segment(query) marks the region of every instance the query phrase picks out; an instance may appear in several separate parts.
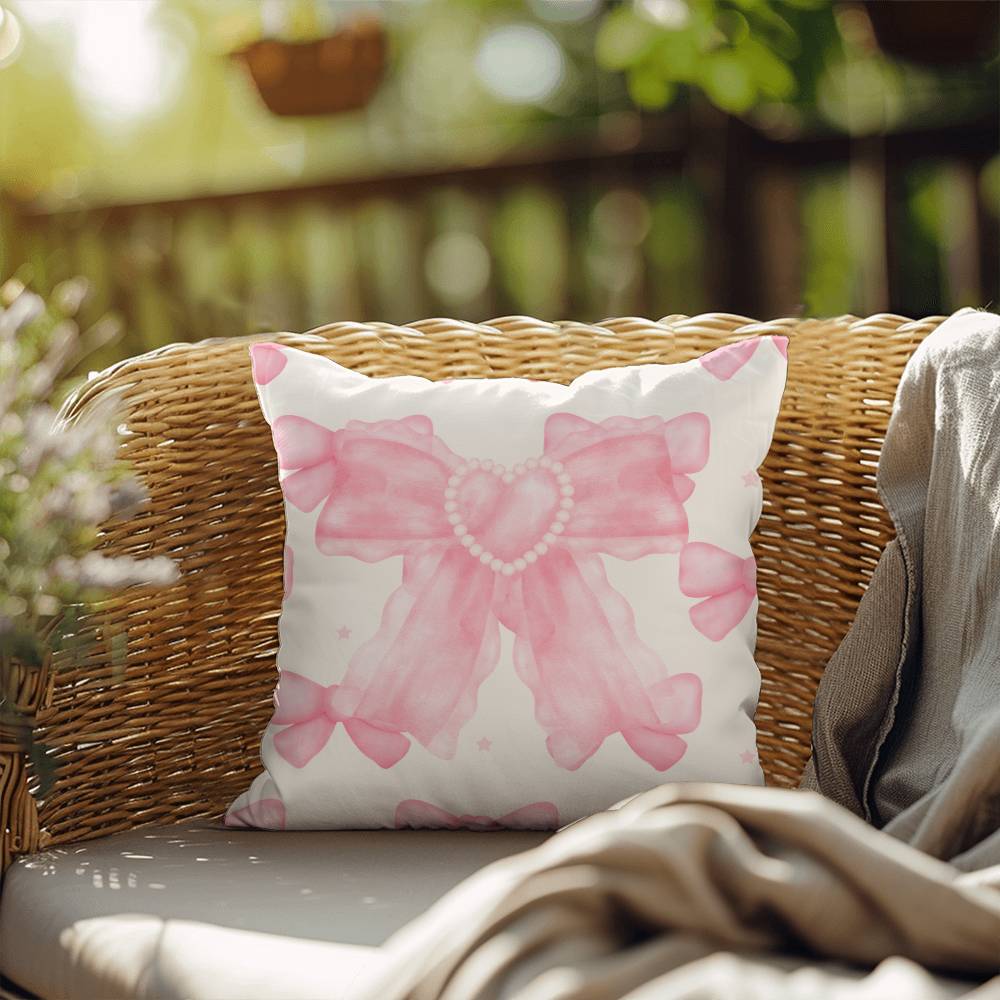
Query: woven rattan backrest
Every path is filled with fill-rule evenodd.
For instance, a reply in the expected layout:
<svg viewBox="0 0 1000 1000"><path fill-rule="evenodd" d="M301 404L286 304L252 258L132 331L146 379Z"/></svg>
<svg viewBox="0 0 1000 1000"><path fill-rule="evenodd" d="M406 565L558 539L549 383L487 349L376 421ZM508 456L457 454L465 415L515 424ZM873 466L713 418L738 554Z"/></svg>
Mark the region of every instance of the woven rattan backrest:
<svg viewBox="0 0 1000 1000"><path fill-rule="evenodd" d="M108 611L110 632L125 630L128 645L124 666L113 663L110 638L94 647L82 662L57 670L49 704L39 713L38 738L58 750L58 780L40 805L40 824L15 819L15 851L99 835L137 825L220 813L258 767L258 742L271 707L281 586L283 521L272 445L252 388L245 339L168 347L120 364L90 381L74 402L77 411L108 391L123 392L128 434L123 450L150 491L150 504L134 520L108 528L107 545L114 552L169 554L181 565L180 581L163 592L128 591ZM718 313L694 318L616 319L595 327L514 317L479 326L435 319L406 328L336 323L308 337L275 337L374 376L414 373L432 378L518 375L566 382L585 370L625 364L684 360L737 339L764 333L789 334L789 380L773 446L763 470L765 510L754 540L760 597L758 659L764 679L757 718L760 755L770 783L794 785L808 756L812 698L823 666L845 632L869 574L892 529L874 493L874 469L899 375L913 348L940 320L909 321L897 317L756 323ZM6 803L6 821L26 805Z"/></svg>

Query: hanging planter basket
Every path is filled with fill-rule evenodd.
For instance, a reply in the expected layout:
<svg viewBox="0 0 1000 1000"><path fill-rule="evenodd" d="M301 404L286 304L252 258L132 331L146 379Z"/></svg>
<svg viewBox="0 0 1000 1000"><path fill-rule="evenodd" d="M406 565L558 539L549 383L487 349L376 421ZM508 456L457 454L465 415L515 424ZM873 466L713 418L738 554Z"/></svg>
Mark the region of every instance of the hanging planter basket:
<svg viewBox="0 0 1000 1000"><path fill-rule="evenodd" d="M371 100L384 75L386 59L386 39L383 26L377 19L359 19L325 38L300 43L264 38L232 53L233 58L244 63L266 107L277 116L328 115L362 108Z"/></svg>
<svg viewBox="0 0 1000 1000"><path fill-rule="evenodd" d="M995 53L1000 17L1000 6L993 0L866 0L865 6L870 19L880 48L889 55L911 61L931 65L952 65L970 62Z"/></svg>

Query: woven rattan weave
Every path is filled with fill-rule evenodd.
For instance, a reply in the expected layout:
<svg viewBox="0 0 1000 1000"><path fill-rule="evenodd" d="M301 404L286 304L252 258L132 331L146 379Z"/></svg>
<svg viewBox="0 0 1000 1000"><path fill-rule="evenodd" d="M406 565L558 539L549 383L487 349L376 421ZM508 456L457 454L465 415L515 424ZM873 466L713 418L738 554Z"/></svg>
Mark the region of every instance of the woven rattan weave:
<svg viewBox="0 0 1000 1000"><path fill-rule="evenodd" d="M127 430L123 451L148 488L151 502L136 518L107 527L106 547L114 553L170 554L180 564L180 580L166 591L128 591L107 608L103 637L79 663L55 663L48 675L22 674L21 706L35 717L37 737L56 752L56 785L36 804L16 737L0 734L0 816L4 866L16 854L154 823L220 814L258 766L258 742L271 708L281 586L283 521L273 448L250 381L247 339L170 346L121 363L86 383L69 408L76 413L110 391L122 392ZM727 342L767 332L789 335L789 381L770 454L763 469L764 513L754 539L760 597L758 655L763 681L757 720L760 758L771 784L794 785L809 754L811 704L823 666L843 635L891 527L874 490L874 470L899 375L913 349L941 318L912 321L895 316L755 322L730 314L650 320L623 318L592 326L509 317L481 325L434 319L403 327L338 322L308 335L271 338L327 356L369 375L421 374L430 378L516 375L565 382L591 368L689 359ZM112 657L113 634L127 635L125 664Z"/></svg>

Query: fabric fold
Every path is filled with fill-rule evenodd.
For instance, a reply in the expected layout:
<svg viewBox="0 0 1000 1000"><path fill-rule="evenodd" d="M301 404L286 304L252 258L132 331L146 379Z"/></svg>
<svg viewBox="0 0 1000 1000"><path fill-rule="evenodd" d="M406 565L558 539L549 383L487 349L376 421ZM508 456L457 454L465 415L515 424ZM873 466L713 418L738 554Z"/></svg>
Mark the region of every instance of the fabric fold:
<svg viewBox="0 0 1000 1000"><path fill-rule="evenodd" d="M618 808L572 825L538 848L495 864L468 879L386 944L386 969L365 997L374 1000L456 1000L460 997L546 998L599 995L605 1000L626 996L713 952L770 953L796 965L813 961L814 996L837 978L824 962L845 962L868 968L900 960L911 973L916 962L946 977L968 976L970 987L1000 973L1000 870L989 884L968 880L953 868L878 832L834 803L810 792L717 785L667 785L636 797ZM651 991L655 997L744 997L745 974L759 959L734 955L727 965L687 970L687 992ZM596 964L603 978L601 994L573 992L567 984L584 982ZM863 976L855 985L841 983L842 997L874 997ZM934 985L936 978L924 973L912 979ZM771 997L806 995L788 990Z"/></svg>

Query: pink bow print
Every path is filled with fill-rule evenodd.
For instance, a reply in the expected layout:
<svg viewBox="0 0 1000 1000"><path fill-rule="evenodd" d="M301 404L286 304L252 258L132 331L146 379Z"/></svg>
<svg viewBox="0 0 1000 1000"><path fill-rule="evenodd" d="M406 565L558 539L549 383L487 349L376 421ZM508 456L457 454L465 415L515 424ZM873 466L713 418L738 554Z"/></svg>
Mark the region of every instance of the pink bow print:
<svg viewBox="0 0 1000 1000"><path fill-rule="evenodd" d="M354 716L335 706L335 701L342 706L347 701L358 702L361 692L354 692L354 697L340 685L322 686L299 674L284 669L274 696L276 707L271 724L287 727L275 736L275 746L283 758L296 767L303 767L325 746L337 724L341 723L355 744L364 754L384 768L389 768L406 754L410 742L399 733L379 727Z"/></svg>
<svg viewBox="0 0 1000 1000"><path fill-rule="evenodd" d="M286 811L282 800L273 780L267 778L258 797L241 806L233 805L224 817L224 824L229 827L283 830L286 824Z"/></svg>
<svg viewBox="0 0 1000 1000"><path fill-rule="evenodd" d="M754 557L741 558L708 543L695 542L685 545L680 556L679 582L682 593L689 597L707 598L690 609L690 617L693 624L702 634L714 641L721 640L744 619L756 596L756 567Z"/></svg>
<svg viewBox="0 0 1000 1000"><path fill-rule="evenodd" d="M550 802L537 802L526 805L497 819L484 816L465 815L456 816L428 802L417 799L401 801L395 810L395 828L472 829L484 831L506 829L531 830L550 830L559 827L559 816L555 805Z"/></svg>
<svg viewBox="0 0 1000 1000"><path fill-rule="evenodd" d="M788 338L783 336L771 336L769 337L754 337L723 346L705 355L699 359L700 364L719 381L728 381L748 363L764 340L768 340L782 356L787 359Z"/></svg>
<svg viewBox="0 0 1000 1000"><path fill-rule="evenodd" d="M695 487L688 475L702 469L708 457L709 421L703 413L688 413L674 419L613 417L598 424L569 414L554 414L545 422L543 454L507 469L489 460L462 460L435 435L431 421L423 415L374 423L354 421L334 432L295 415L276 419L274 434L287 502L308 513L321 504L314 536L319 551L374 562L402 556L402 584L387 600L377 632L353 655L341 684L326 688L283 673L274 724L290 726L276 738L277 751L295 766L304 766L341 722L359 749L382 767L392 767L408 749L410 736L444 760L454 756L460 731L475 711L478 689L499 660L501 624L515 634L515 671L531 690L549 754L562 768L577 769L613 733L620 732L636 754L661 771L673 766L687 749L679 734L691 732L700 719L701 683L691 672L670 676L660 657L638 638L631 606L608 582L601 555L628 559L680 550L689 535L684 503Z"/></svg>

